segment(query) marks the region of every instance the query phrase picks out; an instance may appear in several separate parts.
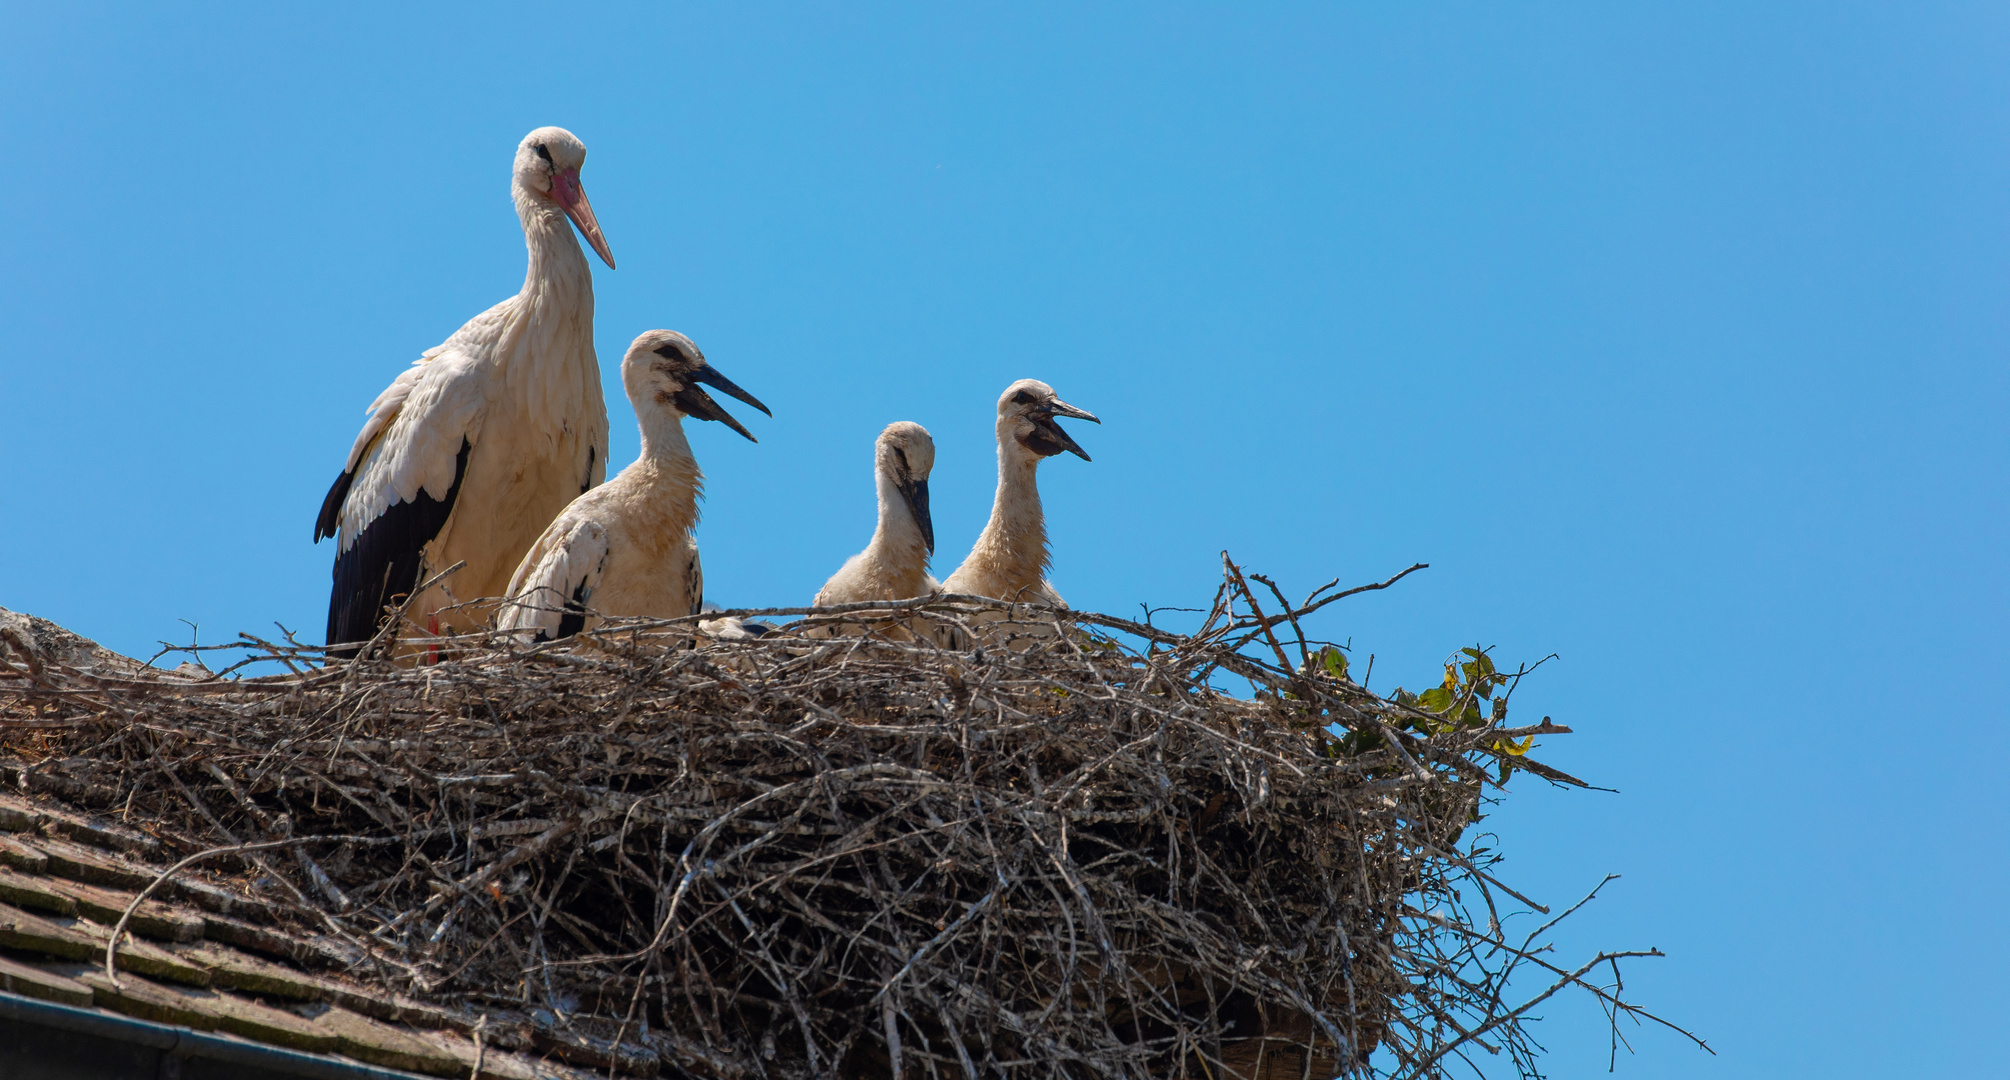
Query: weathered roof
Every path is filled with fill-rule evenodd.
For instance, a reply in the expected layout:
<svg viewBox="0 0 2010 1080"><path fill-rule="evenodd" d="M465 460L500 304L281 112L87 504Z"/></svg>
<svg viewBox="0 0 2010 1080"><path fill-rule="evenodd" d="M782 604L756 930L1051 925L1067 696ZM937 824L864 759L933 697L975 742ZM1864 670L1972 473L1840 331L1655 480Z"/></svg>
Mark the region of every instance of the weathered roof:
<svg viewBox="0 0 2010 1080"><path fill-rule="evenodd" d="M178 875L135 909L116 957L117 979L106 976L104 962L111 931L138 894L167 868L152 837L22 797L0 794L0 1031L15 1054L37 1045L36 1031L49 1034L48 1047L72 1046L79 1075L103 1075L111 1060L143 1065L147 1054L233 1062L251 1075L375 1077L416 1074L471 1077L480 1059L480 1076L503 1080L572 1079L584 1074L548 1059L532 1031L482 1028L477 1046L477 1017L382 993L341 973L356 958L341 943L284 925L261 901ZM66 1075L44 1059L34 1075ZM78 1043L80 1032L103 1046Z"/></svg>

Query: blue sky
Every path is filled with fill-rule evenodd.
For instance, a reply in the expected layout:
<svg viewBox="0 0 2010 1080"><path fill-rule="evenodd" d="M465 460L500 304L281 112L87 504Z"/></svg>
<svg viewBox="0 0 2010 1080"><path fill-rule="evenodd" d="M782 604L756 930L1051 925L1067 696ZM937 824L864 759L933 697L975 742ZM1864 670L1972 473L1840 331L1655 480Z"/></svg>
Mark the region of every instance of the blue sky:
<svg viewBox="0 0 2010 1080"><path fill-rule="evenodd" d="M1316 629L1376 655L1374 686L1429 684L1447 653L1477 641L1508 662L1559 654L1515 699L1578 730L1543 747L1546 760L1622 793L1551 792L1523 781L1493 821L1522 890L1567 903L1609 871L1624 875L1559 937L1565 954L1656 944L1671 954L1627 973L1639 999L1709 1037L1717 1058L1646 1030L1618 1071L1639 1078L1999 1074L2010 934L2005 928L2006 421L2010 414L2010 10L1996 5L1744 4L778 7L579 7L4 5L0 103L12 165L0 282L0 600L144 656L155 640L322 626L332 550L308 543L313 517L372 396L411 359L520 284L524 254L506 192L513 145L535 125L569 126L592 150L583 178L621 267L595 277L616 464L637 447L614 367L627 340L651 326L681 329L776 415L750 418L758 447L708 424L692 436L710 486L700 536L712 598L732 605L801 603L871 532L870 438L892 419L921 421L939 442L933 506L944 574L981 529L993 487L992 404L1009 381L1037 376L1105 422L1074 427L1095 462L1058 458L1042 468L1059 588L1075 605L1119 613L1206 600L1223 549L1296 591L1433 564L1397 588L1330 608ZM1553 1076L1605 1069L1597 1010L1566 995L1541 1010Z"/></svg>

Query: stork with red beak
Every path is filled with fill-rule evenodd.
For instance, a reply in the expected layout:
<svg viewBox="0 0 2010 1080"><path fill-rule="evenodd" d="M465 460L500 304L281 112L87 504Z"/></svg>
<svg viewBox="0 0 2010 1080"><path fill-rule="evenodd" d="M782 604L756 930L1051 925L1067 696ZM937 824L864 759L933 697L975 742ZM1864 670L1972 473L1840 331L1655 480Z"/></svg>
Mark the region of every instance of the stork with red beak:
<svg viewBox="0 0 2010 1080"><path fill-rule="evenodd" d="M594 302L590 269L573 228L612 269L614 260L578 177L587 149L571 132L547 126L526 135L515 154L512 193L530 255L522 291L478 315L404 371L376 398L316 521L314 539L338 538L326 637L331 646L368 641L382 621L387 606L406 598L430 575L461 561L466 567L410 603L406 617L442 632L481 627L488 613L464 602L504 595L519 561L566 504L605 478L609 425L592 338Z"/></svg>

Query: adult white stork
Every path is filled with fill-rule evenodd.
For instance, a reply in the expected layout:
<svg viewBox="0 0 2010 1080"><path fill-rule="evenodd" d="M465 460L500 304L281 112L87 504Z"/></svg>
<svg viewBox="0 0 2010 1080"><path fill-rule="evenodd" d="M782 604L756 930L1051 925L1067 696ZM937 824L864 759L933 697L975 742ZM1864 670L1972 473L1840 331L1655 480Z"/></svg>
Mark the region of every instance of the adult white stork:
<svg viewBox="0 0 2010 1080"><path fill-rule="evenodd" d="M602 616L675 617L700 614L703 599L702 570L693 532L703 478L682 427L683 417L722 422L753 442L755 438L700 386L712 386L767 413L767 407L712 368L696 345L681 333L653 329L634 339L622 362L623 382L641 429L641 456L612 480L578 496L537 539L515 571L497 625L535 640L564 638L597 624Z"/></svg>
<svg viewBox="0 0 2010 1080"><path fill-rule="evenodd" d="M927 430L915 422L901 421L887 426L875 442L875 477L878 505L877 527L866 549L848 559L816 595L814 602L818 606L856 602L901 600L921 596L941 586L926 572L934 547L928 483L936 450Z"/></svg>
<svg viewBox="0 0 2010 1080"><path fill-rule="evenodd" d="M573 233L574 224L611 269L615 263L578 178L587 150L572 133L545 126L524 137L514 159L512 192L530 255L522 291L470 320L443 343L427 351L378 397L317 517L314 538L339 537L326 634L330 645L367 641L381 622L386 605L415 588L428 573L465 561L465 569L426 596L416 598L407 612L444 630L476 628L485 618L478 610L439 610L458 601L502 595L523 553L566 504L604 479L609 428L592 338L594 303L589 265Z"/></svg>
<svg viewBox="0 0 2010 1080"><path fill-rule="evenodd" d="M1057 415L1101 423L1094 415L1061 401L1049 385L1029 378L1010 385L998 401L996 426L999 478L992 515L969 555L941 586L945 593L978 595L1011 601L1031 601L1064 607L1064 602L1045 577L1049 562L1044 516L1036 483L1036 468L1042 459L1067 451L1089 461L1089 455L1056 423Z"/></svg>

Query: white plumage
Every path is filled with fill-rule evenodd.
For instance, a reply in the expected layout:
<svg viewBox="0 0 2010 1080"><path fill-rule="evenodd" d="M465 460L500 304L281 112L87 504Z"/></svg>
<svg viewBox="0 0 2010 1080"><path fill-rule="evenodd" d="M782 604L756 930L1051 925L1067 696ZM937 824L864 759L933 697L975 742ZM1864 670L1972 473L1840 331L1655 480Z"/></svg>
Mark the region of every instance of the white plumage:
<svg viewBox="0 0 2010 1080"><path fill-rule="evenodd" d="M699 614L703 600L702 570L692 528L697 523L702 476L681 424L684 417L722 421L750 440L754 438L699 386L705 383L767 412L766 406L715 371L688 337L668 330L652 330L636 338L622 361L623 382L641 428L641 455L615 478L573 500L532 545L508 583L509 600L499 613L498 627L535 639L562 638L596 625L604 615L668 618Z"/></svg>
<svg viewBox="0 0 2010 1080"><path fill-rule="evenodd" d="M1094 415L1061 401L1049 385L1030 378L1013 383L999 398L997 428L999 479L991 517L967 558L941 585L945 593L978 595L1011 601L1029 601L1061 606L1065 603L1045 577L1049 562L1044 516L1036 483L1036 470L1040 460L1067 451L1087 461L1091 459L1054 420L1059 415L1100 423Z"/></svg>
<svg viewBox="0 0 2010 1080"><path fill-rule="evenodd" d="M521 292L477 316L399 375L379 396L317 518L315 537L339 536L327 631L330 644L361 641L373 634L386 604L411 591L427 574L464 560L466 568L409 609L412 616L447 629L473 629L485 619L480 611L440 610L458 601L501 595L524 552L563 506L605 477L608 429L592 335L594 306L590 268L572 231L575 224L610 268L615 264L578 178L586 147L564 129L546 126L524 137L515 156L512 191L530 256Z"/></svg>

